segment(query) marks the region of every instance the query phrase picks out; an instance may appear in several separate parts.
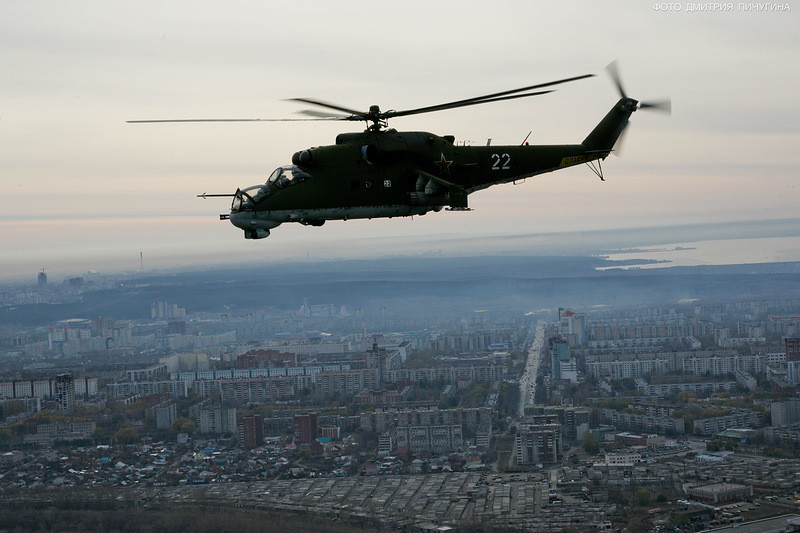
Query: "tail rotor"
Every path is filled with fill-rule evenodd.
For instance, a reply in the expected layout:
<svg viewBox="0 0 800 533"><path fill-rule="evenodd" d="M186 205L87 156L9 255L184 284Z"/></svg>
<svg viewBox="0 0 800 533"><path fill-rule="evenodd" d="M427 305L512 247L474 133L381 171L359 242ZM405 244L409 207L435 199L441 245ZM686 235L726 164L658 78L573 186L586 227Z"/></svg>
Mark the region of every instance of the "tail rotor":
<svg viewBox="0 0 800 533"><path fill-rule="evenodd" d="M605 68L617 89L622 99L626 100L625 105L630 105L629 109L633 111L641 109L661 112L671 116L672 107L671 101L668 97L656 100L648 101L638 101L628 97L624 89L616 60L614 60ZM620 134L613 148L613 153L619 157L621 155L624 138L627 128L620 133Z"/></svg>
<svg viewBox="0 0 800 533"><path fill-rule="evenodd" d="M671 101L668 97L662 99L650 101L633 101L636 105L636 109L647 109L671 114L672 107L671 105ZM625 99L629 99L624 90L616 60L610 63L606 68L608 73L615 85L621 97Z"/></svg>

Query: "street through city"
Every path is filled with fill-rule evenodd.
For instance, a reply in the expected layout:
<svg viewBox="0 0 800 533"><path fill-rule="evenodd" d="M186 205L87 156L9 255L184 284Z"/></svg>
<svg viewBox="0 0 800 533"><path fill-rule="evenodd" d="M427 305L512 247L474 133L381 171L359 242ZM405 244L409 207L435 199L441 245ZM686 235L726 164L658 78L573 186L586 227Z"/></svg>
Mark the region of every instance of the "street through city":
<svg viewBox="0 0 800 533"><path fill-rule="evenodd" d="M525 371L520 379L520 404L518 414L522 418L525 406L534 404L535 393L536 389L536 380L542 355L544 344L545 328L543 322L539 321L535 326L535 337L529 348Z"/></svg>

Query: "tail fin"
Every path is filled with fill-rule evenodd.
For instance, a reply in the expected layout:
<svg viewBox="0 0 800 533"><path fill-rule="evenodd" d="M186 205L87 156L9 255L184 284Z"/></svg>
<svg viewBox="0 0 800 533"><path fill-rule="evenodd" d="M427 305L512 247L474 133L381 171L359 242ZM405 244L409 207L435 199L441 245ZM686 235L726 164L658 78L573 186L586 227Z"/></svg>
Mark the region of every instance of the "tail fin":
<svg viewBox="0 0 800 533"><path fill-rule="evenodd" d="M630 116L637 109L638 101L623 96L584 140L582 144L585 149L591 151L611 151L620 136L628 124Z"/></svg>

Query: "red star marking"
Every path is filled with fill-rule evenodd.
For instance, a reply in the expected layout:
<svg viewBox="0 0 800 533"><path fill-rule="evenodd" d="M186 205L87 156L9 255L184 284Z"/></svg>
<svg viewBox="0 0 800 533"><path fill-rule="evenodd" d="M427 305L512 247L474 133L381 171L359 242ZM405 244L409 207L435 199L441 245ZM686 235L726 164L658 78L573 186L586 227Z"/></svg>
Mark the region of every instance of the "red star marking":
<svg viewBox="0 0 800 533"><path fill-rule="evenodd" d="M440 174L443 173L449 173L449 168L453 161L448 161L442 152L441 155L441 160L433 162L438 165Z"/></svg>

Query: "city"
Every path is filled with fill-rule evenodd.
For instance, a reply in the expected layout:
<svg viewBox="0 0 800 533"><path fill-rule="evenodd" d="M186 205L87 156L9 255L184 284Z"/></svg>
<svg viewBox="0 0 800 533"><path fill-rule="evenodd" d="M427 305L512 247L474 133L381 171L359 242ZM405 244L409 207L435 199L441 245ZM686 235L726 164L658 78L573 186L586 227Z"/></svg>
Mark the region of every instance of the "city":
<svg viewBox="0 0 800 533"><path fill-rule="evenodd" d="M800 247L798 11L791 3L487 2L105 2L1 2L0 191L0 532L448 532L800 532Z"/></svg>
<svg viewBox="0 0 800 533"><path fill-rule="evenodd" d="M754 523L789 531L800 523L800 302L792 264L782 276L719 267L712 275L667 276L597 268L598 260L499 257L463 259L443 271L432 267L439 259L414 261L428 272L424 283L399 259L354 265L331 264L276 267L263 279L249 272L89 275L52 281L41 271L35 283L3 286L0 297L4 319L0 335L0 488L4 523L25 527L43 519L34 510L80 509L85 525L122 516L142 527L167 515L177 520L202 508L208 527L235 518L250 529L256 522L351 531L393 529L412 531L698 531ZM667 303L640 289L610 298L617 287L667 283L685 297ZM739 294L730 284L744 280L749 288Z"/></svg>

